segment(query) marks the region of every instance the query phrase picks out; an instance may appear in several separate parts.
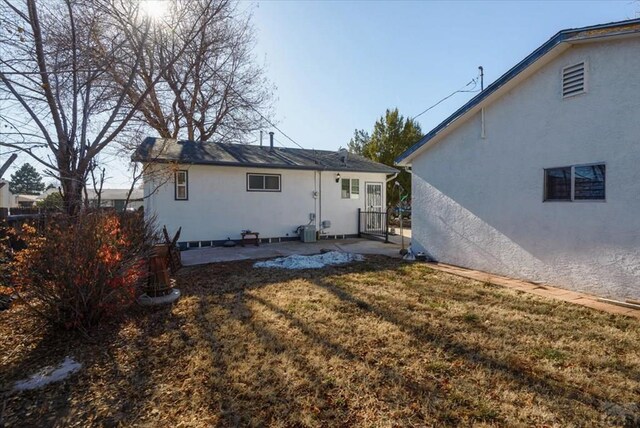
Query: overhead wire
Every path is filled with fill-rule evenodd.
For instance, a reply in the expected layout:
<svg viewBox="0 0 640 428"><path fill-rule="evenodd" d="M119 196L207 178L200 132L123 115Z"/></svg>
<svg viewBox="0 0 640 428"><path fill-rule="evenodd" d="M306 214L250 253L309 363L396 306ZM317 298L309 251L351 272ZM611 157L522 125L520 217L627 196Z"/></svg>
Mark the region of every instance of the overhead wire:
<svg viewBox="0 0 640 428"><path fill-rule="evenodd" d="M443 102L450 98L456 94L461 93L470 93L481 92L475 89L477 86L479 76L470 81L465 85L459 89L453 92L427 108L420 113L412 117L411 120L414 120L437 106ZM470 89L464 89L470 86L470 84L474 86Z"/></svg>
<svg viewBox="0 0 640 428"><path fill-rule="evenodd" d="M306 149L283 131L270 120L266 117L256 108L242 96L239 92L220 77L218 73L216 73L221 80L226 84L228 88L236 94L241 100L245 102L247 106L259 115L262 119L279 132L290 141L301 149Z"/></svg>
<svg viewBox="0 0 640 428"><path fill-rule="evenodd" d="M284 148L286 148L286 146L276 138L275 137L274 135L274 141Z"/></svg>

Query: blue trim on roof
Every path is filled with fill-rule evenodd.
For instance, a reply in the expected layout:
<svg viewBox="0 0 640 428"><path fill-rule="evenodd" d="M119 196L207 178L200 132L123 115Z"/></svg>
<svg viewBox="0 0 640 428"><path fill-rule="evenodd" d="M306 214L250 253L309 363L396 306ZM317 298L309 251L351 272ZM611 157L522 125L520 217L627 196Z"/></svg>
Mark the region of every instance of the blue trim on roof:
<svg viewBox="0 0 640 428"><path fill-rule="evenodd" d="M481 92L470 100L446 119L434 128L417 142L394 160L396 164L400 162L415 152L432 139L440 132L469 111L539 59L558 45L564 41L580 32L602 29L624 25L631 25L640 24L640 19L634 19L573 29L566 29L559 32L546 42L492 83Z"/></svg>

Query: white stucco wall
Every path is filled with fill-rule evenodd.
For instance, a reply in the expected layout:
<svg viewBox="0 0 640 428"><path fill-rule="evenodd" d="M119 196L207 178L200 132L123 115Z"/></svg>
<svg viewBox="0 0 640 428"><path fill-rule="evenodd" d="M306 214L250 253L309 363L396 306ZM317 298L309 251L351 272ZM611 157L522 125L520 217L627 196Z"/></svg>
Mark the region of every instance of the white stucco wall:
<svg viewBox="0 0 640 428"><path fill-rule="evenodd" d="M427 148L412 161L413 193L412 244L414 248L428 252L439 261L530 280L539 280L569 288L617 298L640 297L640 77L640 39L636 38L602 43L574 46L485 109L486 139L480 138L480 116L476 115L439 142ZM606 202L543 202L543 168L595 163L606 162ZM588 61L588 93L563 100L561 96L561 68L582 61Z"/></svg>
<svg viewBox="0 0 640 428"><path fill-rule="evenodd" d="M176 168L188 170L189 190L188 201L175 200L173 178L145 200L145 212L147 216L155 216L158 227L166 225L172 235L181 226L182 230L180 241L197 241L239 239L241 230L248 229L259 232L261 238L296 237L295 229L310 222L310 213L316 214L315 226L319 229L321 220L331 220L332 227L324 232L329 235L348 235L357 233L357 208L364 208L365 182L381 182L385 193L385 174L339 172L342 178L360 178L360 195L358 199L341 199L341 183L336 183L336 172L326 171L321 172L298 170L249 168L202 165L184 165ZM281 174L281 192L250 192L246 190L246 173ZM145 181L145 196L149 195L159 182L148 178ZM318 191L318 197L314 199L314 191Z"/></svg>

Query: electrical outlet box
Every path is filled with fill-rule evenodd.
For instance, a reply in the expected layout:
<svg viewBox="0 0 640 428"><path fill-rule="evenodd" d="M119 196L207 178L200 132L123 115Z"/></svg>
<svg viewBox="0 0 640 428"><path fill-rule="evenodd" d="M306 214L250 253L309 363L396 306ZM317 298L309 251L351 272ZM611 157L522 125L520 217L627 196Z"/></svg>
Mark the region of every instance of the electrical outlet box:
<svg viewBox="0 0 640 428"><path fill-rule="evenodd" d="M314 221L316 217L315 213L310 213L309 215L309 219L310 221Z"/></svg>

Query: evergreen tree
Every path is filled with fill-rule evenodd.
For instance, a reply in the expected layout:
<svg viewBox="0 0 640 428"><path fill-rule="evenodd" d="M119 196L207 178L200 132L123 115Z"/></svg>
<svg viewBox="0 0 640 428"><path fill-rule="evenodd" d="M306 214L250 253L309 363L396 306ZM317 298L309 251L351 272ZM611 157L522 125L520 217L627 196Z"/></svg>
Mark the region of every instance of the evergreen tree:
<svg viewBox="0 0 640 428"><path fill-rule="evenodd" d="M397 108L392 110L387 109L385 115L381 117L375 122L373 130L370 136L365 130L356 130L353 137L348 145L349 151L362 155L377 162L394 167L394 161L397 157L423 137L420 125L411 118L404 118L399 112ZM403 169L397 178L404 190L403 195L408 194L408 200L411 196L411 175ZM398 187L393 188L393 183L389 183L387 187L387 201L390 206L394 206L399 202L400 194Z"/></svg>
<svg viewBox="0 0 640 428"><path fill-rule="evenodd" d="M14 194L29 194L33 195L41 193L45 187L41 176L33 166L28 163L24 163L14 174L11 175L9 189Z"/></svg>
<svg viewBox="0 0 640 428"><path fill-rule="evenodd" d="M59 192L53 192L41 201L37 202L37 206L49 210L62 210L64 206L64 202L62 196Z"/></svg>
<svg viewBox="0 0 640 428"><path fill-rule="evenodd" d="M357 130L357 128L354 132L354 136L349 142L347 147L349 152L361 155L364 155L364 148L368 145L370 141L370 137L368 133L364 130Z"/></svg>

